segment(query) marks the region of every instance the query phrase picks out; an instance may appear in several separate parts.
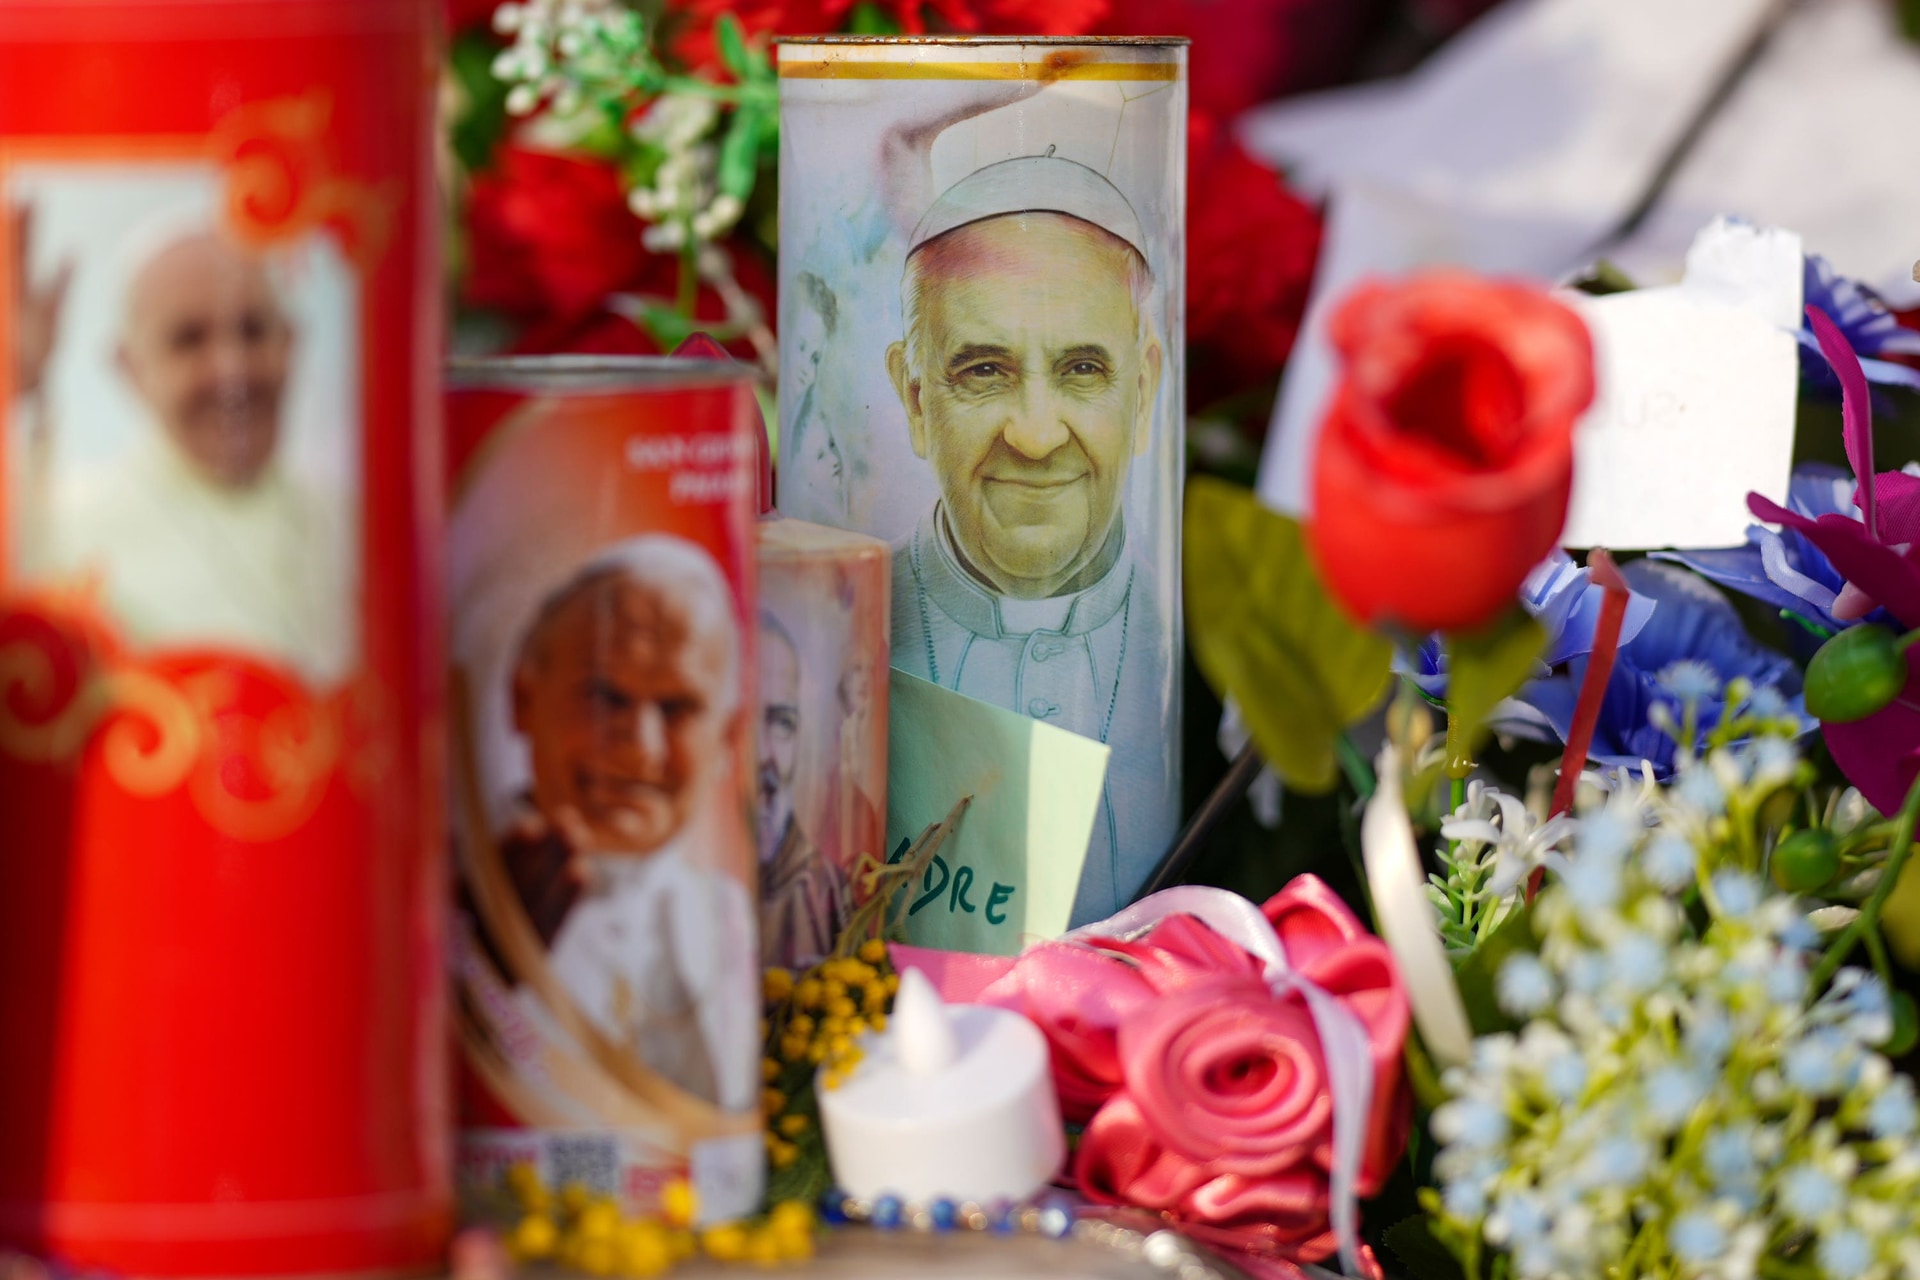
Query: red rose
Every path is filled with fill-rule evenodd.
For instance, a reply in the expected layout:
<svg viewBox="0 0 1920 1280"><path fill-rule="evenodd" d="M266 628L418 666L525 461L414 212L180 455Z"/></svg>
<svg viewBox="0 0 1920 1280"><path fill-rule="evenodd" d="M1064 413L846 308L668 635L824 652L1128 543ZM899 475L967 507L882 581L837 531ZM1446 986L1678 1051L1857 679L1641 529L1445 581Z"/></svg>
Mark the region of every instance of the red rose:
<svg viewBox="0 0 1920 1280"><path fill-rule="evenodd" d="M931 30L986 34L1080 35L1093 29L1108 12L1111 0L879 0L878 9L907 33L918 34ZM712 24L723 13L732 13L749 35L818 35L839 32L849 20L857 0L694 0L672 0L670 7L684 19L674 43L676 55L693 67L710 67L719 62Z"/></svg>
<svg viewBox="0 0 1920 1280"><path fill-rule="evenodd" d="M468 257L463 300L470 305L500 310L518 318L574 324L597 311L606 295L633 287L650 256L642 243L643 223L630 212L617 172L606 162L508 145L499 150L492 168L474 174L466 214Z"/></svg>
<svg viewBox="0 0 1920 1280"><path fill-rule="evenodd" d="M458 33L470 27L490 26L494 12L500 0L443 0L447 33Z"/></svg>
<svg viewBox="0 0 1920 1280"><path fill-rule="evenodd" d="M1292 348L1305 309L1321 242L1322 226L1318 211L1291 192L1278 174L1251 158L1226 130L1197 115L1190 130L1187 307L1190 382L1194 404L1202 406L1275 380Z"/></svg>
<svg viewBox="0 0 1920 1280"><path fill-rule="evenodd" d="M1572 481L1574 425L1594 395L1593 352L1580 316L1536 287L1439 270L1397 282L1367 281L1352 291L1330 319L1329 338L1345 361L1345 373L1322 427L1314 462L1310 545L1327 586L1361 622L1389 621L1417 632L1473 629L1510 605L1524 576L1555 546L1565 522Z"/></svg>

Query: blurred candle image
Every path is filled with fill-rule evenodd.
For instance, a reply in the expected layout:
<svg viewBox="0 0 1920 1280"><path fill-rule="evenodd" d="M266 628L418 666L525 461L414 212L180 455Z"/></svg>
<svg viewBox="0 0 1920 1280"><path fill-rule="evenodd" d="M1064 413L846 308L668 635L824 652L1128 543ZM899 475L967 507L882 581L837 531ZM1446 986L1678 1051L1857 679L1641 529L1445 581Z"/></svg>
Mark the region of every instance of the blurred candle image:
<svg viewBox="0 0 1920 1280"><path fill-rule="evenodd" d="M393 1272L437 1265L452 1221L443 954L438 474L422 466L437 438L439 215L431 195L433 20L426 0L25 0L0 7L0 687L0 1228L0 1252L16 1248L69 1267L158 1277Z"/></svg>

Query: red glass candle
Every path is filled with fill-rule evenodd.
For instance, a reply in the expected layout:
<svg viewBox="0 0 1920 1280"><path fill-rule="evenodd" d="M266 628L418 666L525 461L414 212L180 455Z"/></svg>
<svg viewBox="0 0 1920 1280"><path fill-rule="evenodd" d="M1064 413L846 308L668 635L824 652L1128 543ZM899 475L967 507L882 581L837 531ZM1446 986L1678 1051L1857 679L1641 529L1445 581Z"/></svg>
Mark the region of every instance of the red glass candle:
<svg viewBox="0 0 1920 1280"><path fill-rule="evenodd" d="M345 1272L422 1267L440 1258L451 1214L444 1006L437 429L437 214L430 197L435 43L425 0L7 0L0 13L0 711L0 1243L75 1265L157 1276Z"/></svg>

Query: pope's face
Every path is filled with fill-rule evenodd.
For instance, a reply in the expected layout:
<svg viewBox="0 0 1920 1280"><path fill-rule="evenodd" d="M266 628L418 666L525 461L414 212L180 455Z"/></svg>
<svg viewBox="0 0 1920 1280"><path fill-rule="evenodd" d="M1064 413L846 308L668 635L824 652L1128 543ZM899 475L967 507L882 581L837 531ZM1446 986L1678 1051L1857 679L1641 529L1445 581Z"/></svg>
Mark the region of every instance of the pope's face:
<svg viewBox="0 0 1920 1280"><path fill-rule="evenodd" d="M120 361L129 381L187 460L208 482L238 490L252 485L268 467L276 445L293 338L262 264L212 235L200 235L171 246L146 263L131 283Z"/></svg>
<svg viewBox="0 0 1920 1280"><path fill-rule="evenodd" d="M1057 213L1000 216L950 233L919 253L920 342L910 363L903 343L889 351L890 369L907 413L914 449L933 464L953 537L975 570L1008 596L1039 599L1077 588L1076 579L1100 556L1118 520L1130 459L1145 451L1162 359L1158 342L1141 338L1129 278L1130 251L1110 235Z"/></svg>
<svg viewBox="0 0 1920 1280"><path fill-rule="evenodd" d="M549 613L528 641L513 682L515 725L529 743L536 807L557 822L567 810L590 835L595 852L644 854L658 849L685 825L706 790L707 775L728 757L730 725L725 709L726 638L703 634L698 612L667 588L611 573L585 584Z"/></svg>

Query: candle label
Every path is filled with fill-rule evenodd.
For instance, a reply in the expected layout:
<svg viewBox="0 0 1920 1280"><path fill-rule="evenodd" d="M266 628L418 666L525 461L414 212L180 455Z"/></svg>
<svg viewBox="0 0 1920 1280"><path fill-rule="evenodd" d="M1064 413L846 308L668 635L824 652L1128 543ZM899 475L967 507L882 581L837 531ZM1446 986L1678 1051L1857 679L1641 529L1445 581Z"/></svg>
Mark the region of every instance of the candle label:
<svg viewBox="0 0 1920 1280"><path fill-rule="evenodd" d="M433 21L423 0L291 0L270 6L178 0L0 5L0 812L0 1244L92 1272L157 1275L415 1272L441 1263L454 1207L445 1140L444 907L437 626L439 477L419 475L437 367L438 216L431 189Z"/></svg>
<svg viewBox="0 0 1920 1280"><path fill-rule="evenodd" d="M892 662L898 670L1113 747L1112 772L1095 820L1073 914L1081 921L1106 916L1130 899L1173 837L1179 815L1180 627L1179 551L1184 415L1182 334L1186 101L1185 42L825 41L781 42L781 504L788 515L880 536L893 546Z"/></svg>
<svg viewBox="0 0 1920 1280"><path fill-rule="evenodd" d="M456 365L451 378L452 761L460 896L456 949L463 1067L462 1181L487 1187L505 1163L533 1162L552 1183L577 1181L651 1210L669 1177L692 1176L708 1217L741 1216L758 1202L764 1177L759 1131L759 970L754 923L754 843L749 818L756 616L753 523L757 405L744 369L729 363L675 360L572 363L505 361Z"/></svg>
<svg viewBox="0 0 1920 1280"><path fill-rule="evenodd" d="M802 521L772 517L760 522L759 707L755 785L760 845L761 943L763 964L792 969L810 966L828 953L857 901L862 869L882 861L886 831L890 549L876 539Z"/></svg>

